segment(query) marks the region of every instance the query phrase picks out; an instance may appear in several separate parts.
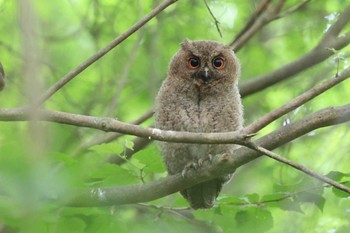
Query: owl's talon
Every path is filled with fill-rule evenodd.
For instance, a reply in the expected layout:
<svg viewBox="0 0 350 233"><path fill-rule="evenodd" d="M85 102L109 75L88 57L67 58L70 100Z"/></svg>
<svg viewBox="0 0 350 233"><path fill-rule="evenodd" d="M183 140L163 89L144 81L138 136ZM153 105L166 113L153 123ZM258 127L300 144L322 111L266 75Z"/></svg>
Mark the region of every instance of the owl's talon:
<svg viewBox="0 0 350 233"><path fill-rule="evenodd" d="M201 167L204 163L205 161L209 161L207 162L211 163L213 159L213 156L210 154L208 154L208 155L198 160L198 165Z"/></svg>
<svg viewBox="0 0 350 233"><path fill-rule="evenodd" d="M182 177L185 178L187 173L190 169L194 169L197 170L198 168L198 164L193 162L189 163L184 167L184 168L181 173Z"/></svg>

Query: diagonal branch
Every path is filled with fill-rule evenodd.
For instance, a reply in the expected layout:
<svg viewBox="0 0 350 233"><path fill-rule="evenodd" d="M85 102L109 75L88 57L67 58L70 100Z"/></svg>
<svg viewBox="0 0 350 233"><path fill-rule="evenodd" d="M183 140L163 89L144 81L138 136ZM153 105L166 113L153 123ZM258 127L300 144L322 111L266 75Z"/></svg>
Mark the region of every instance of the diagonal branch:
<svg viewBox="0 0 350 233"><path fill-rule="evenodd" d="M270 112L245 128L247 134L254 133L258 132L258 131L285 114L295 109L300 106L319 95L350 77L350 67L346 68L341 74L338 74L331 78L316 86L300 95L282 106Z"/></svg>
<svg viewBox="0 0 350 233"><path fill-rule="evenodd" d="M178 0L166 0L153 9L150 13L140 20L125 32L123 33L93 55L77 67L68 73L46 91L46 92L42 94L36 102L35 105L41 105L54 94L65 85L83 71L114 48L115 47L126 39L144 25L162 11L169 6L176 2Z"/></svg>
<svg viewBox="0 0 350 233"><path fill-rule="evenodd" d="M337 37L339 31L345 27L345 23L350 21L350 4L339 17L337 21L333 25L331 28L336 28L336 30L330 29L321 40L319 44L315 48L298 59L292 62L281 67L276 70L269 73L253 79L249 80L244 83L240 85L240 92L242 96L246 96L255 93L264 89L293 76L304 70L313 66L325 60L334 54L333 50L339 50L347 46L350 42L350 32Z"/></svg>
<svg viewBox="0 0 350 233"><path fill-rule="evenodd" d="M350 17L350 4L339 16L337 20L327 31L323 37L319 44L321 46L327 46L330 42L331 41L337 38L344 27L349 23Z"/></svg>
<svg viewBox="0 0 350 233"><path fill-rule="evenodd" d="M282 12L281 11L285 3L285 0L280 0L276 5L272 7L271 0L263 0L257 8L257 9L253 14L241 31L237 34L235 38L229 45L236 53L258 32L267 25L273 21L279 19L288 15L298 10L312 0L306 0Z"/></svg>
<svg viewBox="0 0 350 233"><path fill-rule="evenodd" d="M319 174L301 165L280 156L279 155L260 146L258 146L251 142L248 142L245 146L263 154L273 159L290 166L305 173L306 174L311 176L338 189L346 192L350 194L350 188L344 185L334 181L331 179L325 176Z"/></svg>
<svg viewBox="0 0 350 233"><path fill-rule="evenodd" d="M271 0L263 0L249 20L242 30L240 31L236 37L229 45L236 53L242 48L244 44L248 42L257 32L270 22L273 17L269 16L266 12L267 11L270 4L271 4Z"/></svg>
<svg viewBox="0 0 350 233"><path fill-rule="evenodd" d="M69 204L71 206L101 206L125 204L151 201L171 194L184 189L193 185L228 173L233 171L239 167L259 157L260 153L250 149L243 147L235 151L232 155L223 154L215 156L211 164L195 171L190 170L187 177L184 179L181 174L173 175L161 180L145 184L124 186L97 188L80 190L74 197ZM318 128L334 125L350 121L350 104L339 107L332 107L324 109L283 127L253 142L257 145L271 150L295 139Z"/></svg>
<svg viewBox="0 0 350 233"><path fill-rule="evenodd" d="M242 45L238 45L237 41L241 40L240 38L254 25L258 17L260 17L260 15L264 13L271 2L271 0L263 0L252 15L245 25L241 30L236 36L234 40L229 45L236 49L233 49L237 52L238 49L239 51L239 47L242 47Z"/></svg>
<svg viewBox="0 0 350 233"><path fill-rule="evenodd" d="M220 23L215 16L211 10L207 2L205 1L207 0L204 0L204 2L208 11L213 19L214 21L214 23L219 34L222 39L222 33L219 26Z"/></svg>

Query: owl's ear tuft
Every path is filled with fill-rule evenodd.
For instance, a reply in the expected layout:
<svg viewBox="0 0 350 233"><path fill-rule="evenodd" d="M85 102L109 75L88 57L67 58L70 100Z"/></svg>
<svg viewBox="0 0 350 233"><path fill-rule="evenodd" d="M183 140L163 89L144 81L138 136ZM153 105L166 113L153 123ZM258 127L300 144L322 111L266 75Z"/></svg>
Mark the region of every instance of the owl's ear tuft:
<svg viewBox="0 0 350 233"><path fill-rule="evenodd" d="M188 39L185 39L181 44L182 49L186 50L190 50L191 47L192 49L192 41Z"/></svg>

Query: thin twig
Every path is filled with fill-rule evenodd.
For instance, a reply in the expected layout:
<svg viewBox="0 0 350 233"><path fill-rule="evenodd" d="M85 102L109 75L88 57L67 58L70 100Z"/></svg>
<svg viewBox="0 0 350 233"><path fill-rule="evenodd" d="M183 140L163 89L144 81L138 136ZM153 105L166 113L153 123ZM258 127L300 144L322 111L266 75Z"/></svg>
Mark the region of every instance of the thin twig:
<svg viewBox="0 0 350 233"><path fill-rule="evenodd" d="M205 5L214 21L216 28L221 38L222 38L222 33L219 26L220 23L215 16L211 10L207 2L205 1L207 0L204 0Z"/></svg>
<svg viewBox="0 0 350 233"><path fill-rule="evenodd" d="M245 146L252 149L262 153L263 154L273 159L292 167L306 174L315 178L332 186L336 188L337 189L341 190L350 194L350 188L335 181L325 176L323 176L315 172L310 169L303 166L285 158L280 156L277 154L262 147L257 145L252 142L248 142Z"/></svg>
<svg viewBox="0 0 350 233"><path fill-rule="evenodd" d="M252 15L248 21L238 34L237 34L235 38L230 44L230 45L236 53L242 47L244 43L248 41L241 38L247 36L243 36L249 31L250 31L253 26L256 22L259 17L264 13L271 2L271 0L263 0L256 10Z"/></svg>
<svg viewBox="0 0 350 233"><path fill-rule="evenodd" d="M305 0L303 1L292 7L291 7L284 11L280 13L276 16L276 20L278 18L282 18L299 10L303 7L312 0Z"/></svg>
<svg viewBox="0 0 350 233"><path fill-rule="evenodd" d="M178 0L166 0L160 4L156 7L147 15L131 27L125 32L105 46L105 47L101 49L77 67L68 73L52 86L44 93L40 96L38 100L34 103L35 107L42 104L60 89L79 74L91 65L110 51L115 47L126 39L144 25L154 17L166 8Z"/></svg>

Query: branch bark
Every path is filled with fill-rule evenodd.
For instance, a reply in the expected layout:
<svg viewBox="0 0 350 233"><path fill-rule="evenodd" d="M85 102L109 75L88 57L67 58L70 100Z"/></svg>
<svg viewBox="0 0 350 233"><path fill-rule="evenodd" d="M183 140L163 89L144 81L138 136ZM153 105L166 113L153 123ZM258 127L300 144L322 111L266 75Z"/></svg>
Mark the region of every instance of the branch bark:
<svg viewBox="0 0 350 233"><path fill-rule="evenodd" d="M102 118L90 116L69 113L36 108L24 107L22 108L4 109L0 109L0 121L27 121L31 119L29 117L32 112L36 112L37 116L36 120L48 121L52 122L83 127L93 128L108 132L117 132L123 134L127 134L155 140L188 143L211 144L229 144L233 143L238 144L242 144L249 135L244 135L238 131L219 133L194 133L164 130L153 128L145 128L141 126L126 123L110 118Z"/></svg>

